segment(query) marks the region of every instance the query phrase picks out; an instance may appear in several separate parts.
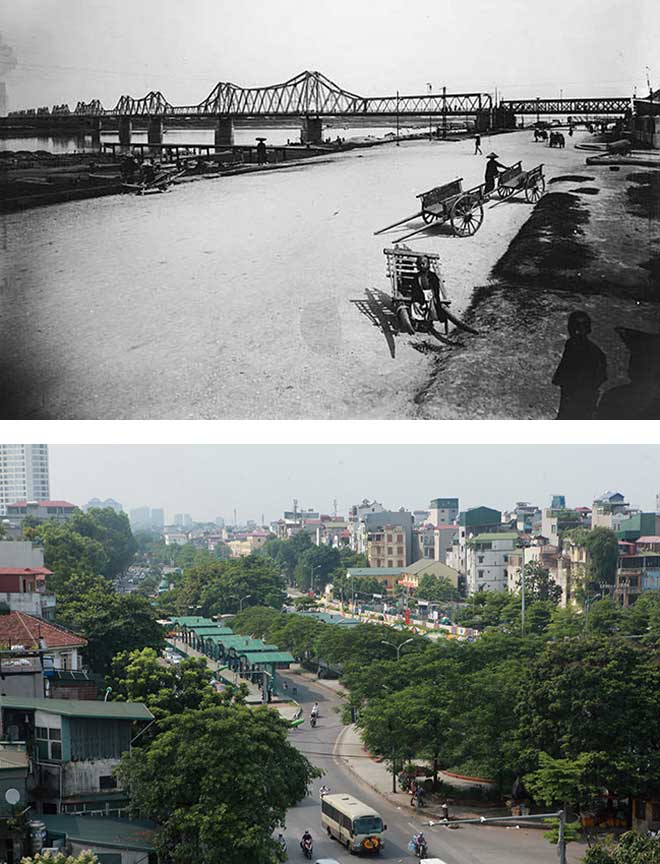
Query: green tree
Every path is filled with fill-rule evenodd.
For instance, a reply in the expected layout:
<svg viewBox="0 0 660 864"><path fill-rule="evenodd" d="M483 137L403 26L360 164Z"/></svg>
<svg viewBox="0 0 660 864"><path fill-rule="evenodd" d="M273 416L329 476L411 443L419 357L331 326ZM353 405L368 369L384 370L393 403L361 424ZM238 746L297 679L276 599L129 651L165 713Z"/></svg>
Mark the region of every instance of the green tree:
<svg viewBox="0 0 660 864"><path fill-rule="evenodd" d="M629 831L622 835L617 842L611 837L599 839L595 844L588 849L583 860L585 864L660 864L660 839L646 837L635 831Z"/></svg>
<svg viewBox="0 0 660 864"><path fill-rule="evenodd" d="M438 577L431 574L425 574L420 581L415 593L416 598L422 599L435 603L439 603L454 602L460 600L460 595L458 589L445 577Z"/></svg>
<svg viewBox="0 0 660 864"><path fill-rule="evenodd" d="M78 574L100 575L108 566L108 556L101 542L96 539L84 536L74 531L66 524L53 522L42 523L35 528L25 529L24 533L28 538L42 542L44 547L44 564L55 574L47 579L48 588L57 593L64 589L69 579Z"/></svg>
<svg viewBox="0 0 660 864"><path fill-rule="evenodd" d="M120 594L111 589L106 582L98 582L82 594L72 593L58 597L57 612L57 622L82 634L89 642L84 652L91 669L105 676L111 671L112 657L121 652L150 647L158 651L164 646L163 628L157 623L155 612L146 598L133 594Z"/></svg>
<svg viewBox="0 0 660 864"><path fill-rule="evenodd" d="M569 806L576 808L582 803L593 798L599 789L590 785L587 778L590 767L590 754L581 754L575 759L554 758L542 751L538 756L538 768L524 777L525 786L536 800L549 806L559 803L566 811Z"/></svg>
<svg viewBox="0 0 660 864"><path fill-rule="evenodd" d="M27 856L22 858L20 864L98 864L98 858L91 850L85 850L77 855L70 856L60 852L50 853L38 853L33 856Z"/></svg>
<svg viewBox="0 0 660 864"><path fill-rule="evenodd" d="M123 513L118 513L111 508L93 508L85 513L76 509L67 525L72 531L80 535L100 542L108 559L105 568L101 571L107 578L112 579L124 572L133 561L138 547L132 533L127 515Z"/></svg>
<svg viewBox="0 0 660 864"><path fill-rule="evenodd" d="M324 587L331 579L330 574L338 567L340 559L338 550L327 546L311 546L299 555L294 574L297 587L301 590L306 591L312 589L320 594Z"/></svg>
<svg viewBox="0 0 660 864"><path fill-rule="evenodd" d="M525 584L525 594L527 602L531 603L535 601L549 601L556 606L562 598L562 589L551 577L549 569L545 568L537 561L532 561L524 565L522 572L519 571L518 587L522 590L523 576Z"/></svg>
<svg viewBox="0 0 660 864"><path fill-rule="evenodd" d="M219 701L210 683L210 672L203 658L187 658L175 665L164 665L159 659L157 652L152 647L139 650L121 652L112 659L112 674L113 700L118 701L136 701L145 703L157 719L201 707Z"/></svg>
<svg viewBox="0 0 660 864"><path fill-rule="evenodd" d="M589 785L608 789L620 796L641 794L656 784L660 771L660 670L654 650L623 639L591 636L545 644L539 655L530 662L518 696L516 745L519 761L526 774L538 769L539 753L544 752L554 759L566 759L575 762L588 753ZM637 734L640 728L644 728L644 736Z"/></svg>
<svg viewBox="0 0 660 864"><path fill-rule="evenodd" d="M131 789L131 809L134 814L153 819L161 826L156 835L158 850L174 864L203 861L209 864L242 864L245 860L259 864L274 864L278 859L277 845L272 835L276 827L284 824L287 811L306 795L310 781L321 773L288 741L288 724L267 707L253 710L241 705L223 705L174 715L159 723L159 734L147 745L124 756L117 772L123 786Z"/></svg>

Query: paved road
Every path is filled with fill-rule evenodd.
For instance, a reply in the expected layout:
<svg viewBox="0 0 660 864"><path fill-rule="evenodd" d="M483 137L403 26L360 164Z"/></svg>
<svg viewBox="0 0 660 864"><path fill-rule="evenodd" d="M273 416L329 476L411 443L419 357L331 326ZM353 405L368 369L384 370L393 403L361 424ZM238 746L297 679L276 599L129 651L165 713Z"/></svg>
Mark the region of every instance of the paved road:
<svg viewBox="0 0 660 864"><path fill-rule="evenodd" d="M388 298L382 249L402 234L396 231L375 238L373 231L417 210L416 193L461 176L467 187L482 182L485 158L473 156L473 142L418 142L333 155L321 164L188 184L162 195L114 197L64 204L2 217L6 253L0 261L0 380L6 389L0 400L12 418L94 419L187 418L403 418L416 416L415 393L426 383L434 346L428 339L388 334L376 323ZM411 243L412 247L441 253L449 293L459 314L529 215L529 205L514 200L487 206L483 228L472 238L457 239L436 228ZM494 146L505 164L522 159L527 167L545 161L550 175L584 168L584 153L568 147L561 152L533 143L529 130L483 140L484 153ZM367 299L377 318L364 314Z"/></svg>
<svg viewBox="0 0 660 864"><path fill-rule="evenodd" d="M329 839L321 832L319 787L325 783L334 792L346 792L354 795L380 812L387 826L386 847L380 858L388 861L411 862L415 860L406 848L411 836L422 828L429 841L429 856L436 856L448 864L530 864L557 864L556 850L543 839L541 831L485 827L467 827L451 830L439 827L428 829L412 810L394 806L363 783L340 762L337 756L337 740L343 728L337 712L340 699L326 689L312 684L304 684L296 675L287 679L297 687L299 699L308 717L312 701L319 701L321 716L316 728L312 729L307 723L290 733L291 742L327 773L322 779L314 782L311 795L288 813L286 836L290 861L304 860L298 844L304 830L309 828L315 840L315 857L334 858L341 862L356 861L335 840ZM570 854L568 862L577 862L579 858Z"/></svg>

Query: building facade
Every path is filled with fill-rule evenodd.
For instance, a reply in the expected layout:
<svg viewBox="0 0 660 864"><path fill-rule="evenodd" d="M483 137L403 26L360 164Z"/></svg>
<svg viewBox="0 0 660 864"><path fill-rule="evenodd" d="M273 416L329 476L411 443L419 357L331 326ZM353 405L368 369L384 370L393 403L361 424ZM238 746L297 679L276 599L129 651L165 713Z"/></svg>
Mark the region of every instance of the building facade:
<svg viewBox="0 0 660 864"><path fill-rule="evenodd" d="M6 515L6 505L21 501L47 500L50 496L49 478L48 445L44 444L0 444L0 516Z"/></svg>
<svg viewBox="0 0 660 864"><path fill-rule="evenodd" d="M61 500L23 500L6 505L6 518L13 522L20 524L28 517L39 521L51 521L65 522L70 519L77 507L69 502Z"/></svg>
<svg viewBox="0 0 660 864"><path fill-rule="evenodd" d="M518 532L492 532L478 535L468 541L467 547L466 574L466 583L468 595L484 591L506 591L508 586L508 574L509 556L516 548L518 540Z"/></svg>

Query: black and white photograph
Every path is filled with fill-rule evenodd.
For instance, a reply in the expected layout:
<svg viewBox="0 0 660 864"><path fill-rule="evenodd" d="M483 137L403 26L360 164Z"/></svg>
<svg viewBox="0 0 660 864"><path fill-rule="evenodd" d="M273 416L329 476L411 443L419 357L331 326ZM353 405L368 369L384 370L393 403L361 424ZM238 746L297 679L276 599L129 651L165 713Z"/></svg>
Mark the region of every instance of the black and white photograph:
<svg viewBox="0 0 660 864"><path fill-rule="evenodd" d="M410 3L337 0L307 4L284 0L240 4L219 0L25 0L4 6L0 24L0 268L0 415L7 419L345 419L659 419L660 10L653 0L558 0L552 3L416 0Z"/></svg>

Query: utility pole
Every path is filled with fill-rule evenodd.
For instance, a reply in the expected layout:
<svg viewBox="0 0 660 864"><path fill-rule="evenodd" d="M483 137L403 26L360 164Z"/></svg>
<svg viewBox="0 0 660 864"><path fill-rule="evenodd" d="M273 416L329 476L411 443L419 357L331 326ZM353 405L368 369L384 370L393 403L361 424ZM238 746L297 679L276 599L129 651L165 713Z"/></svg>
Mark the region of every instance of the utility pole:
<svg viewBox="0 0 660 864"><path fill-rule="evenodd" d="M430 112L429 115L429 140L432 141L432 117ZM432 90L432 83L427 83L428 93L430 97ZM429 98L429 111L431 111L431 103Z"/></svg>
<svg viewBox="0 0 660 864"><path fill-rule="evenodd" d="M566 864L566 851L565 828L566 815L564 810L561 810L559 816L559 827L558 848L559 864Z"/></svg>
<svg viewBox="0 0 660 864"><path fill-rule="evenodd" d="M443 86L443 139L446 139L447 135L447 114L446 93L447 89L446 86Z"/></svg>
<svg viewBox="0 0 660 864"><path fill-rule="evenodd" d="M397 90L396 99L396 142L397 146L400 146L399 134L400 132L399 104L399 90Z"/></svg>

